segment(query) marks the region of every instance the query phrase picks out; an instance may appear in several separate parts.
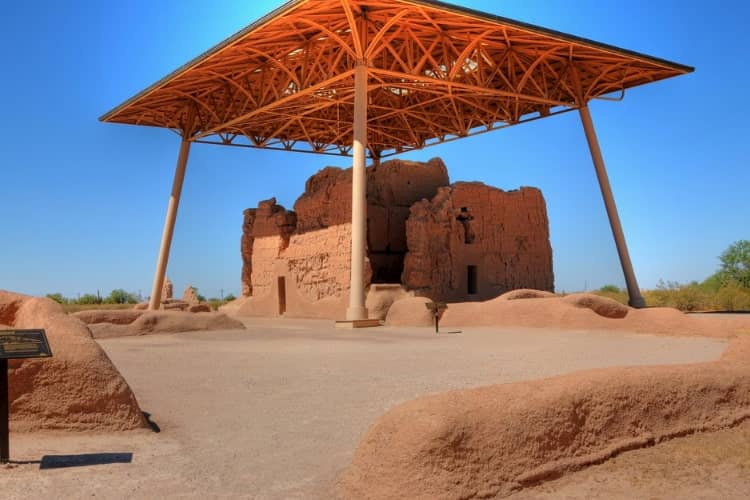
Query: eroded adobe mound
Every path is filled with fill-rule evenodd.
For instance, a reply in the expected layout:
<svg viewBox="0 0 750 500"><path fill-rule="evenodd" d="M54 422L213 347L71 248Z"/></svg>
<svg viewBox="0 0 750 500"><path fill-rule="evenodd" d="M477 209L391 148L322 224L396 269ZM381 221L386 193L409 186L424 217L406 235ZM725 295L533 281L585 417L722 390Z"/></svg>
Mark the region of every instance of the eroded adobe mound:
<svg viewBox="0 0 750 500"><path fill-rule="evenodd" d="M109 323L122 325L131 323L143 314L144 310L132 309L127 309L123 310L85 310L70 314L79 319L88 325L102 323Z"/></svg>
<svg viewBox="0 0 750 500"><path fill-rule="evenodd" d="M517 289L506 293L499 296L498 299L509 300L516 300L538 298L553 298L558 296L555 293L546 291L530 289Z"/></svg>
<svg viewBox="0 0 750 500"><path fill-rule="evenodd" d="M432 300L422 297L409 297L395 301L390 307L387 313L385 324L389 326L430 326L434 324L434 320L433 313L425 306Z"/></svg>
<svg viewBox="0 0 750 500"><path fill-rule="evenodd" d="M634 309L607 298L589 294L574 294L563 297L532 290L519 290L506 293L494 299L483 302L450 303L441 318L441 325L448 327L519 327L594 330L612 330L671 335L694 335L725 338L744 331L750 331L750 317L688 315L675 309L661 308ZM417 326L409 323L409 314L404 312L404 326ZM413 312L417 312L420 306L414 305Z"/></svg>
<svg viewBox="0 0 750 500"><path fill-rule="evenodd" d="M107 323L101 322L89 325L94 338L103 338L127 336L133 336L162 333L177 333L193 331L206 331L246 329L241 322L222 313L208 312L187 312L158 310L160 311L143 311L136 319L127 324Z"/></svg>
<svg viewBox="0 0 750 500"><path fill-rule="evenodd" d="M620 319L627 316L630 308L612 299L591 294L583 293L579 293L566 296L562 299L566 304L570 304L576 307L584 309L588 309L605 318Z"/></svg>
<svg viewBox="0 0 750 500"><path fill-rule="evenodd" d="M736 339L721 361L691 365L600 369L529 382L507 384L424 397L398 406L379 419L360 443L351 466L341 478L341 492L345 498L486 498L505 495L515 490L604 460L626 450L642 447L694 432L721 429L750 418L750 338Z"/></svg>
<svg viewBox="0 0 750 500"><path fill-rule="evenodd" d="M42 429L91 430L123 430L146 426L141 411L131 390L105 353L93 339L86 325L78 319L65 314L60 305L48 299L31 297L0 290L0 325L18 329L45 329L53 354L52 358L9 361L9 372L11 427L13 431L29 431Z"/></svg>
<svg viewBox="0 0 750 500"><path fill-rule="evenodd" d="M403 299L413 297L413 292L408 291L401 285L377 284L372 284L366 298L366 302L365 307L367 308L370 319L376 319L385 320L393 303Z"/></svg>

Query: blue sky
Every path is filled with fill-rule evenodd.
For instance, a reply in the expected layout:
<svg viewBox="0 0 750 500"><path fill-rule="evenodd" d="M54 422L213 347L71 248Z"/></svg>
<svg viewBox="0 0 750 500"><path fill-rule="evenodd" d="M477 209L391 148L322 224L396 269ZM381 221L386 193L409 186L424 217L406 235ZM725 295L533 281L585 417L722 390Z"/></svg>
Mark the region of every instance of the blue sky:
<svg viewBox="0 0 750 500"><path fill-rule="evenodd" d="M0 122L1 218L0 288L38 295L59 291L67 296L119 288L149 294L180 139L167 130L98 123L100 115L284 2L233 0L206 2L179 0L108 2L83 0L63 2L5 2L0 22L3 111ZM609 0L454 0L455 3L632 49L697 67L696 73L630 90L622 103L593 102L592 110L638 279L643 288L654 287L660 279L681 282L704 279L718 268L718 255L733 241L750 238L750 210L748 203L750 140L744 100L750 75L744 66L750 46L746 22L750 17L750 4L743 1L706 2L667 0L624 2ZM542 188L548 204L557 288L568 291L624 283L582 129L576 113L568 114L405 155L406 159L444 158L453 180L478 180L509 190L525 184ZM346 166L346 159L198 145L191 152L168 272L179 294L189 282L207 296L240 292L240 241L242 210L273 196L290 209L309 175L327 165Z"/></svg>

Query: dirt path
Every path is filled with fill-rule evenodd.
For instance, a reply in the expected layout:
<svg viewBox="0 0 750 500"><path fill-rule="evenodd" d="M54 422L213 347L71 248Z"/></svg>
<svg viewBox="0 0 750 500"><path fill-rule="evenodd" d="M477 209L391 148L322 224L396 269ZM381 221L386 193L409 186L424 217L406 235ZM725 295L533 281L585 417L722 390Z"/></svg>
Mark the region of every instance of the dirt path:
<svg viewBox="0 0 750 500"><path fill-rule="evenodd" d="M566 332L550 330L473 328L458 334L435 335L428 329L385 328L355 331L335 330L329 321L255 320L247 322L248 331L201 332L101 340L103 347L131 385L141 406L161 429L159 434L144 431L102 435L19 434L11 436L12 458L31 462L0 470L0 487L4 498L76 497L137 498L172 497L327 498L337 473L348 464L360 436L376 418L397 403L422 395L452 389L537 378L583 369L620 365L682 363L698 362L717 358L726 344L721 340L697 338L674 338L602 332ZM39 462L44 456L132 452L132 463L40 470Z"/></svg>

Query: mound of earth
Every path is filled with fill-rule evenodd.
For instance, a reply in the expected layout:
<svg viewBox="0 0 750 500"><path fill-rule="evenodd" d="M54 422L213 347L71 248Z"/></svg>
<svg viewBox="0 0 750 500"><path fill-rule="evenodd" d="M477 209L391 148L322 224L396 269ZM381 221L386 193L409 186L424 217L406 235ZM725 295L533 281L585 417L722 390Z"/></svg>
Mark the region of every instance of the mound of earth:
<svg viewBox="0 0 750 500"><path fill-rule="evenodd" d="M145 312L141 310L131 309L126 309L122 310L85 310L70 314L79 319L88 325L102 323L107 323L123 325L130 324Z"/></svg>
<svg viewBox="0 0 750 500"><path fill-rule="evenodd" d="M620 319L626 317L630 308L612 299L591 294L581 293L566 296L561 300L567 304L571 304L576 307L591 310L600 316L613 319Z"/></svg>
<svg viewBox="0 0 750 500"><path fill-rule="evenodd" d="M365 307L368 311L369 318L384 320L387 318L388 312L394 302L406 298L413 297L413 292L411 292L401 285L376 284L372 284L367 295Z"/></svg>
<svg viewBox="0 0 750 500"><path fill-rule="evenodd" d="M688 315L675 309L661 308L633 309L611 299L590 294L575 294L564 297L556 296L548 297L542 292L523 290L509 293L485 302L450 303L441 318L441 325L448 327L468 327L475 326L498 327L521 327L544 328L550 327L580 330L614 330L667 335L694 335L726 338L742 332L750 332L750 317L737 317L717 315ZM417 322L411 322L409 312L401 310L402 326L417 326ZM420 305L413 303L412 314L419 313ZM533 297L538 293L545 298Z"/></svg>
<svg viewBox="0 0 750 500"><path fill-rule="evenodd" d="M342 476L340 484L343 497L350 498L487 498L507 495L513 491L605 460L619 453L695 432L716 430L732 426L750 417L750 338L735 339L720 361L691 365L600 369L529 382L507 384L424 397L398 406L379 419L360 443L351 466Z"/></svg>
<svg viewBox="0 0 750 500"><path fill-rule="evenodd" d="M176 311L144 311L132 322L126 324L108 323L97 323L89 325L94 338L102 338L143 335L161 333L175 333L195 331L233 330L246 329L241 322L222 313L208 312L199 312L195 313Z"/></svg>
<svg viewBox="0 0 750 500"><path fill-rule="evenodd" d="M551 292L538 290L528 289L519 289L508 292L498 297L499 299L510 300L528 299L537 298L554 298L558 296Z"/></svg>
<svg viewBox="0 0 750 500"><path fill-rule="evenodd" d="M408 297L393 302L388 310L385 322L386 326L432 326L434 322L434 318L433 313L425 306L432 300L422 297Z"/></svg>
<svg viewBox="0 0 750 500"><path fill-rule="evenodd" d="M91 333L83 322L64 313L60 305L46 298L36 298L0 290L0 325L14 329L44 329L54 357L41 359L13 360L9 361L9 392L11 427L12 431L30 431L42 429L87 430L124 430L147 426L140 409L130 388L105 353L93 339Z"/></svg>

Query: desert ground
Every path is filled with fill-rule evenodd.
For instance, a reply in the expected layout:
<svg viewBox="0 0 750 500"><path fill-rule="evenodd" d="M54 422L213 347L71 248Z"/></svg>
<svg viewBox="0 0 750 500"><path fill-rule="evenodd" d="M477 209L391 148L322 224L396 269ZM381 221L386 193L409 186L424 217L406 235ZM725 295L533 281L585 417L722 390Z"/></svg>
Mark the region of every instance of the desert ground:
<svg viewBox="0 0 750 500"><path fill-rule="evenodd" d="M356 446L373 421L395 405L422 395L464 388L542 378L586 369L616 366L696 363L718 359L727 344L725 340L699 337L670 337L607 331L476 327L460 329L447 327L439 336L430 328L385 327L359 330L336 330L331 321L244 319L246 330L227 330L102 339L98 341L133 389L139 403L159 432L144 430L108 433L44 432L11 434L11 464L0 470L0 486L4 498L152 498L157 497L330 498L336 494L336 477L350 464ZM517 493L519 498L628 498L637 497L746 498L750 489L750 423L726 431L677 439L651 448L627 452L603 464ZM106 463L114 453L118 463Z"/></svg>

